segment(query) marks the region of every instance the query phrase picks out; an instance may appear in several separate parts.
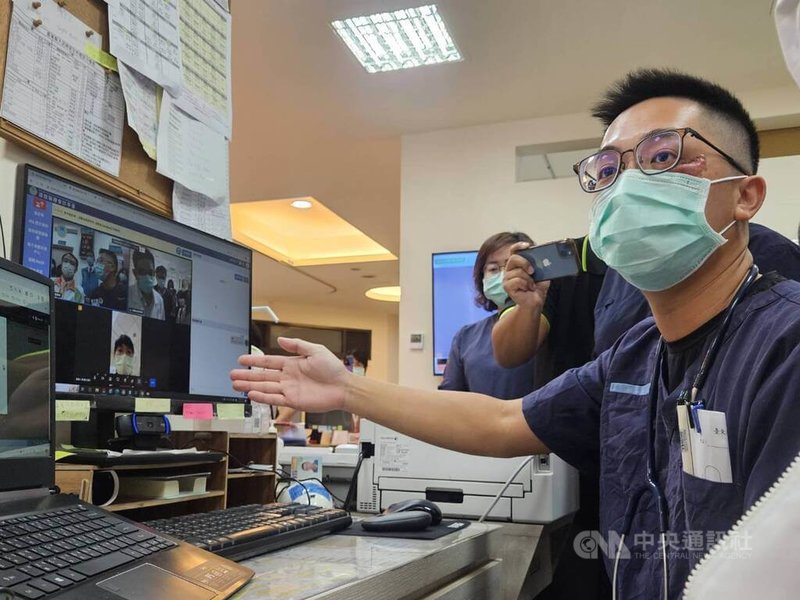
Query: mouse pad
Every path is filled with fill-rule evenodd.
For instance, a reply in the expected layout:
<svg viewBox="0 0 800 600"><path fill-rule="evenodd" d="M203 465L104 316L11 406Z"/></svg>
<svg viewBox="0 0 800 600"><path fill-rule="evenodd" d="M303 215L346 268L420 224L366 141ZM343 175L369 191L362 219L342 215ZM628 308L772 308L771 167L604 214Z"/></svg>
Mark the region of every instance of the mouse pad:
<svg viewBox="0 0 800 600"><path fill-rule="evenodd" d="M335 535L346 535L368 537L402 538L407 539L430 540L437 539L446 535L462 530L468 526L470 521L465 520L443 519L437 526L430 526L423 530L417 531L389 532L372 532L364 530L361 526L359 522L354 522L349 528L336 532Z"/></svg>

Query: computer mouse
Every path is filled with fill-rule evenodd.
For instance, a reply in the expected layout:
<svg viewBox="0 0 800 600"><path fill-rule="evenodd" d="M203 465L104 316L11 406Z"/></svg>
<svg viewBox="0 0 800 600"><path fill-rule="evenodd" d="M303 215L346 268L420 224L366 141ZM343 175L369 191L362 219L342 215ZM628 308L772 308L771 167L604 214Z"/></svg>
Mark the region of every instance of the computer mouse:
<svg viewBox="0 0 800 600"><path fill-rule="evenodd" d="M442 519L442 511L436 504L429 500L428 499L411 499L402 501L392 504L385 509L384 514L396 513L410 511L423 511L431 514L431 525L438 525Z"/></svg>
<svg viewBox="0 0 800 600"><path fill-rule="evenodd" d="M432 519L429 512L418 510L409 511L390 513L383 513L377 516L368 518L361 521L361 526L364 530L374 532L395 532L420 531L428 527L431 523Z"/></svg>

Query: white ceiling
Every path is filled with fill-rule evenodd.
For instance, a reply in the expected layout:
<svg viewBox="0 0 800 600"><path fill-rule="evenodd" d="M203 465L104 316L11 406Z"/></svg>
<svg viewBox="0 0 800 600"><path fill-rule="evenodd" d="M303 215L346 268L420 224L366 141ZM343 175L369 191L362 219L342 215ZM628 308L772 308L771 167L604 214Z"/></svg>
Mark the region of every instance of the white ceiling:
<svg viewBox="0 0 800 600"><path fill-rule="evenodd" d="M585 111L613 79L638 66L669 66L708 77L732 89L749 92L792 85L783 63L767 1L743 0L603 0L438 0L437 4L465 61L389 73L367 74L329 27L331 20L424 4L424 0L233 0L233 38L234 126L231 153L231 186L233 202L312 195L395 254L399 256L400 139L401 134ZM372 263L290 269L262 256L255 262L254 295L258 304L276 300L321 298L324 302L395 312L397 307L365 299L362 292L372 286L396 284L399 278L398 262Z"/></svg>

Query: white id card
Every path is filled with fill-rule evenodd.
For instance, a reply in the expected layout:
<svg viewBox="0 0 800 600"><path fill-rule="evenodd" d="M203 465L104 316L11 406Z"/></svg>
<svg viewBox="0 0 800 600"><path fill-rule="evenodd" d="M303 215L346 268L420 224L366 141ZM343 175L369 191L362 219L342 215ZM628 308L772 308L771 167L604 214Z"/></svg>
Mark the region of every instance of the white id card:
<svg viewBox="0 0 800 600"><path fill-rule="evenodd" d="M732 470L728 442L726 417L723 412L700 409L694 412L695 420L695 427L689 429L693 470L692 474L696 477L711 481L723 483L732 483Z"/></svg>

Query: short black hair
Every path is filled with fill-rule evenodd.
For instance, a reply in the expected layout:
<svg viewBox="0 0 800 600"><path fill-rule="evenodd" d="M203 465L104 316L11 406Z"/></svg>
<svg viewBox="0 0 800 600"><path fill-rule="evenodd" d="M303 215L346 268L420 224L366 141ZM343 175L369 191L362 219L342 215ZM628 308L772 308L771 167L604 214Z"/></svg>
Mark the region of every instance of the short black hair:
<svg viewBox="0 0 800 600"><path fill-rule="evenodd" d="M519 242L526 242L530 244L534 243L532 239L526 234L521 232L501 232L491 236L483 242L478 252L473 269L473 280L476 294L474 299L476 304L488 311L492 311L498 308L495 303L485 297L483 289L483 272L489 256L490 255L501 248Z"/></svg>
<svg viewBox="0 0 800 600"><path fill-rule="evenodd" d="M155 260L153 255L148 248L143 251L136 250L133 255L132 262L135 270L137 265L140 261L147 260L151 262L155 267Z"/></svg>
<svg viewBox="0 0 800 600"><path fill-rule="evenodd" d="M166 277L166 272L167 274L166 268L162 265L160 265L155 268L155 270L156 274L161 273L163 273Z"/></svg>
<svg viewBox="0 0 800 600"><path fill-rule="evenodd" d="M74 254L70 252L67 252L62 255L61 260L62 264L65 259L69 259L77 268L78 262L78 261Z"/></svg>
<svg viewBox="0 0 800 600"><path fill-rule="evenodd" d="M719 85L705 79L669 69L641 69L630 73L610 87L602 98L592 107L592 115L597 118L607 127L625 110L648 99L662 97L675 97L684 98L695 102L736 130L733 135L737 140L746 137L746 144L743 139L739 154L746 153L753 175L757 172L760 152L758 136L754 122L741 102L729 91Z"/></svg>
<svg viewBox="0 0 800 600"><path fill-rule="evenodd" d="M135 348L132 339L128 335L122 334L116 339L114 346L114 353L122 346L128 346L131 350L135 352Z"/></svg>

